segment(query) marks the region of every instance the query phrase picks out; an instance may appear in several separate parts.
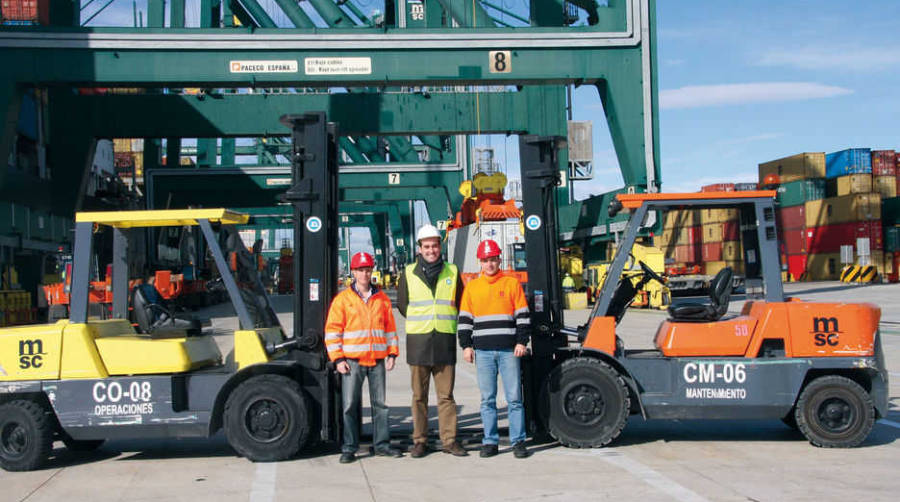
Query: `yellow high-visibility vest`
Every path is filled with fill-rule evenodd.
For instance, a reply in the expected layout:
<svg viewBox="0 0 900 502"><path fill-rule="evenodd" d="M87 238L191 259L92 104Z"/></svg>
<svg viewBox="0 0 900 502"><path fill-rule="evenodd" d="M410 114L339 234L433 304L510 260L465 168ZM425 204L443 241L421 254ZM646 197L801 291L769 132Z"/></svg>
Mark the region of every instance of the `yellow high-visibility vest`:
<svg viewBox="0 0 900 502"><path fill-rule="evenodd" d="M409 298L406 320L406 334L427 334L433 331L455 334L457 325L458 309L455 304L458 270L455 265L447 263L439 274L434 296L426 283L419 277L414 274L415 262L405 267Z"/></svg>

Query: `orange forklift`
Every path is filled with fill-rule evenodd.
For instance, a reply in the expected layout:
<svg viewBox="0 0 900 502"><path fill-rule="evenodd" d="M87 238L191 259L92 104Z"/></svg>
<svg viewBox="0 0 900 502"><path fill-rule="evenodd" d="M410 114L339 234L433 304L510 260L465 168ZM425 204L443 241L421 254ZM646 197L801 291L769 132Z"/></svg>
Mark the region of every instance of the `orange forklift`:
<svg viewBox="0 0 900 502"><path fill-rule="evenodd" d="M630 214L615 257L586 324L575 329L563 327L555 259L538 260L536 256L555 257L556 241L555 216L555 154L559 139L524 136L520 140L525 218L539 218L544 224L526 226L526 244L529 255L529 271L533 331L531 356L524 369L526 408L532 423L568 447L599 447L611 443L622 431L630 414L638 414L647 419L779 419L801 431L811 444L822 447L855 447L866 439L876 419L886 416L888 405L888 378L879 334L880 307L866 303L814 303L784 296L780 271L773 191L667 194L618 194L609 206L610 217L627 210ZM666 281L629 252L640 233L650 229L659 210L722 208L739 208L748 299L738 316L727 313L734 275L730 268L721 270L710 283L707 301L673 304L652 337L653 350L629 350L615 331L639 289L649 281ZM621 277L625 269L643 274L638 281Z"/></svg>

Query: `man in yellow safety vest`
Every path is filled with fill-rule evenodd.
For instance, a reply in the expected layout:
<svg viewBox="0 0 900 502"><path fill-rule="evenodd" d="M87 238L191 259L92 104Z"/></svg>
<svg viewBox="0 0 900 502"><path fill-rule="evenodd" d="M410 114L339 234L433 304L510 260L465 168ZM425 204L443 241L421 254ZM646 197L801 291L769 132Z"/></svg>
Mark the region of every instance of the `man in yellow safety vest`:
<svg viewBox="0 0 900 502"><path fill-rule="evenodd" d="M406 319L407 361L411 371L413 432L413 446L409 454L414 458L422 458L427 452L429 382L433 377L438 398L439 433L443 452L458 456L468 456L467 452L456 439L457 427L457 409L453 394L455 378L456 349L455 345L457 325L458 307L463 287L456 265L444 262L441 255L441 238L438 230L434 226L426 224L417 231L418 255L413 263L405 267L398 284L397 307Z"/></svg>

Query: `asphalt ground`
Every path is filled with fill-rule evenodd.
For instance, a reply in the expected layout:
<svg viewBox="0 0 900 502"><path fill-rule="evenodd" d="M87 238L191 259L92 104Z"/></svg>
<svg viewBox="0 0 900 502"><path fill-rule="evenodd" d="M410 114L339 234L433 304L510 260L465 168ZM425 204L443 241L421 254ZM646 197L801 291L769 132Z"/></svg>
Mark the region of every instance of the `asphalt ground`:
<svg viewBox="0 0 900 502"><path fill-rule="evenodd" d="M811 446L801 435L777 421L648 421L633 416L620 437L608 448L582 450L565 448L555 443L529 444L532 457L516 460L503 440L499 456L483 460L476 455L480 438L479 398L474 367L458 359L455 395L459 408L460 438L473 455L461 459L437 451L421 459L362 456L358 463L338 464L339 449L329 444L291 461L255 464L236 456L221 434L207 440L109 441L94 453L73 454L57 443L51 463L41 471L22 473L0 472L0 501L80 501L204 500L265 502L277 500L538 500L674 500L679 501L896 500L900 491L900 442L900 285L849 286L838 283L786 284L787 293L807 300L870 302L882 307L882 340L891 377L891 409L888 417L877 422L865 443L854 449L824 449ZM408 448L411 429L409 371L402 356L396 369L388 375L387 403L390 407L391 440L397 447ZM618 329L628 348L650 348L655 331L665 313L631 309ZM223 351L229 348L231 340L225 334L237 321L225 308L217 307L209 311ZM274 299L285 326L290 326L289 299ZM575 326L587 319L588 311L566 311L566 324ZM437 418L431 420L432 446L437 446ZM730 310L738 312L743 300L735 296ZM501 428L505 425L505 412L501 409Z"/></svg>

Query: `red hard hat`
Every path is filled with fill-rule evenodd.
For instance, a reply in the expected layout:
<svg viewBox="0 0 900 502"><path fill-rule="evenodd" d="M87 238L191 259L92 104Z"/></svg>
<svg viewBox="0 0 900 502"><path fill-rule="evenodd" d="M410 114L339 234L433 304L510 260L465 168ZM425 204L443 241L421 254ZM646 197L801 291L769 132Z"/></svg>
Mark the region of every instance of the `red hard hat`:
<svg viewBox="0 0 900 502"><path fill-rule="evenodd" d="M477 249L477 258L480 259L487 259L485 258L500 256L501 252L499 245L493 240L487 239L480 243Z"/></svg>
<svg viewBox="0 0 900 502"><path fill-rule="evenodd" d="M374 261L373 257L369 254L364 252L358 252L353 255L351 259L350 268L355 269L367 267L374 268Z"/></svg>

